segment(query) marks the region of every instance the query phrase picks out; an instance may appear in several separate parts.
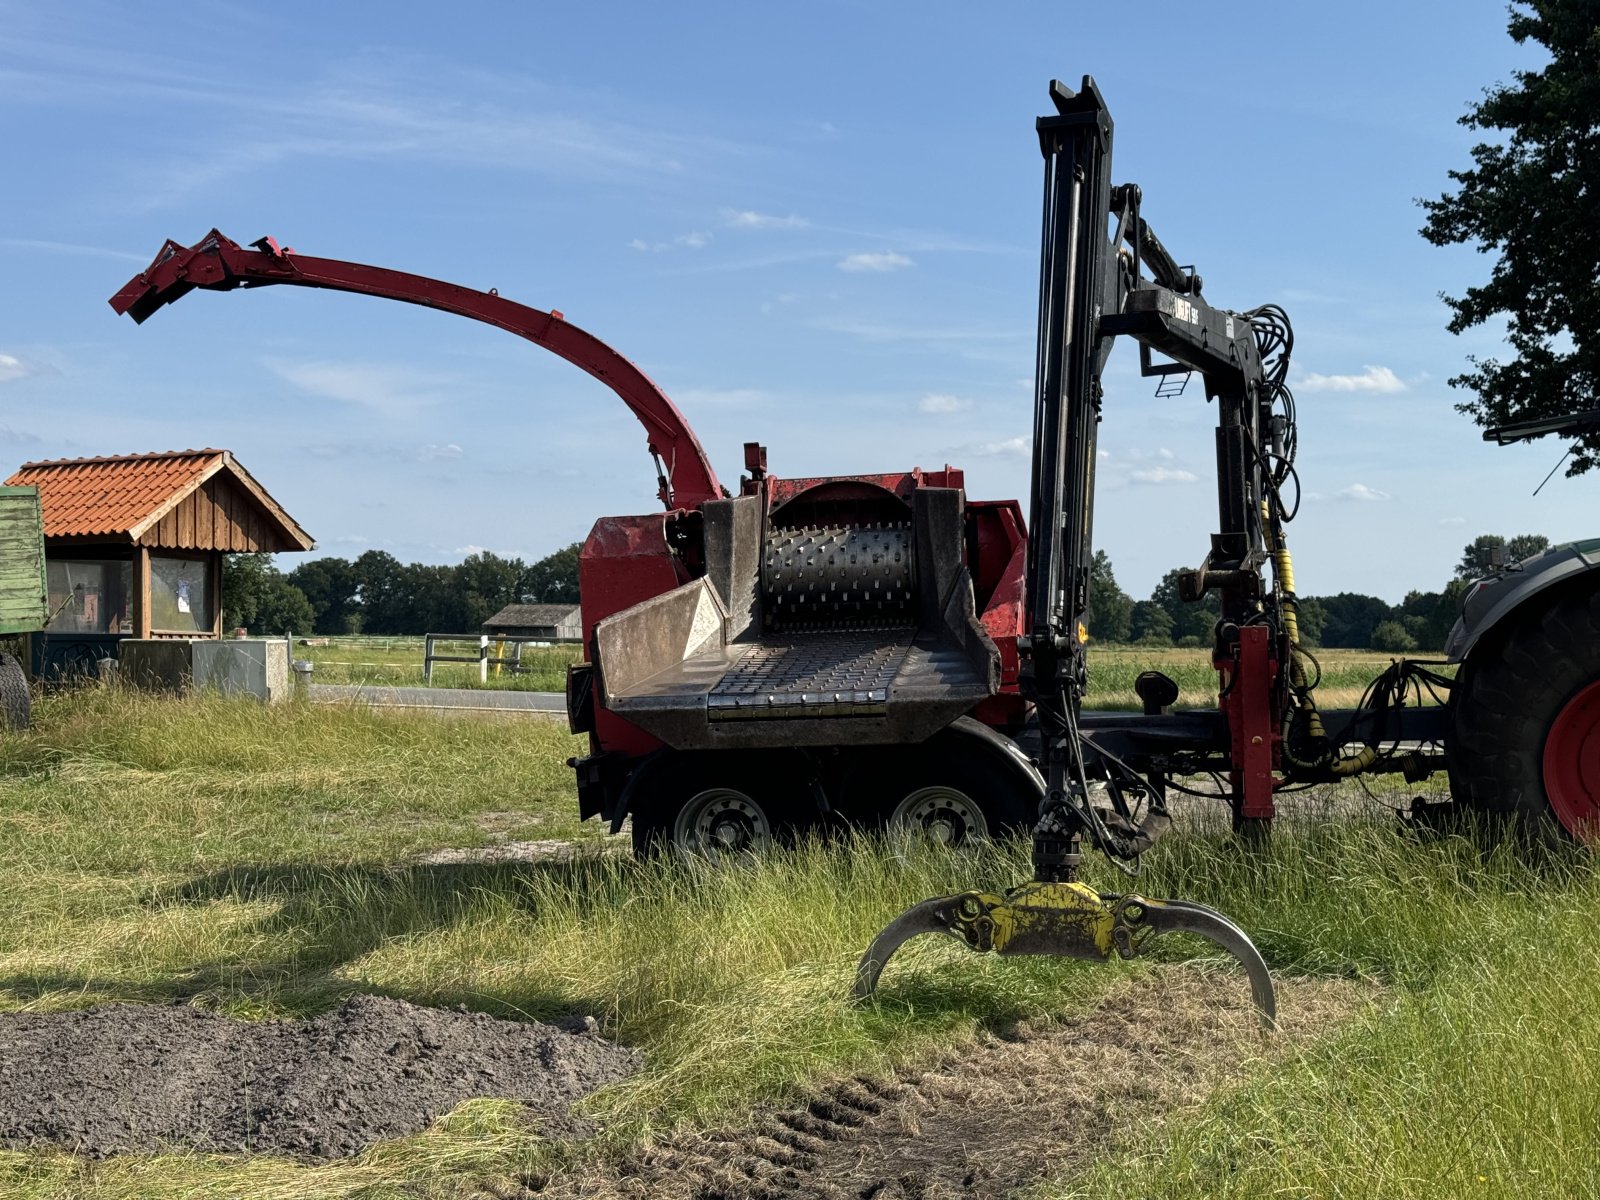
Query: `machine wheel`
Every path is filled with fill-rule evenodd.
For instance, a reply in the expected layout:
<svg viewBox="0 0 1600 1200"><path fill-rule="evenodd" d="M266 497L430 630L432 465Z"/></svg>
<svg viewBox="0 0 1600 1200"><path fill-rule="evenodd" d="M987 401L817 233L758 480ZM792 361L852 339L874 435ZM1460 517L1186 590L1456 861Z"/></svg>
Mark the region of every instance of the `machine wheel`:
<svg viewBox="0 0 1600 1200"><path fill-rule="evenodd" d="M1038 798L1010 764L1000 761L997 753L972 738L942 734L919 746L876 748L866 754L847 783L841 808L845 816L859 826L884 830L892 839L928 839L954 846L985 841L1032 825Z"/></svg>
<svg viewBox="0 0 1600 1200"><path fill-rule="evenodd" d="M19 660L11 653L0 653L0 725L9 730L19 730L28 728L31 718L31 694L26 675Z"/></svg>
<svg viewBox="0 0 1600 1200"><path fill-rule="evenodd" d="M1452 738L1448 750L1453 797L1472 810L1525 823L1531 832L1557 825L1569 837L1600 846L1600 591L1562 595L1513 615L1508 632L1488 646L1480 646L1463 667L1453 697Z"/></svg>
<svg viewBox="0 0 1600 1200"><path fill-rule="evenodd" d="M804 781L808 776L790 756L780 751L761 753L709 752L676 754L649 779L645 792L633 803L632 826L635 855L643 858L669 850L682 856L721 861L750 857L791 838L808 824Z"/></svg>

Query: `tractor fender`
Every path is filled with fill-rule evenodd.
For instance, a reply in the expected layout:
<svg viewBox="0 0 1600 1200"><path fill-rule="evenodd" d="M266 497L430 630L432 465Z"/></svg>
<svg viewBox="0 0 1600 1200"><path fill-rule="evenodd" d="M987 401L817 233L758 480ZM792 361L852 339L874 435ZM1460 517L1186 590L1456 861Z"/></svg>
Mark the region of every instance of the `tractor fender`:
<svg viewBox="0 0 1600 1200"><path fill-rule="evenodd" d="M958 717L940 736L969 738L983 745L997 763L1014 776L1016 782L1033 794L1036 799L1035 811L1043 802L1047 792L1047 785L1036 764L1014 740L990 726L969 716Z"/></svg>
<svg viewBox="0 0 1600 1200"><path fill-rule="evenodd" d="M1462 663L1484 637L1526 604L1555 587L1566 584L1600 568L1600 538L1577 542L1560 544L1495 575L1475 582L1466 595L1461 615L1456 622L1446 643L1446 656L1450 662ZM1600 575L1593 581L1600 584Z"/></svg>

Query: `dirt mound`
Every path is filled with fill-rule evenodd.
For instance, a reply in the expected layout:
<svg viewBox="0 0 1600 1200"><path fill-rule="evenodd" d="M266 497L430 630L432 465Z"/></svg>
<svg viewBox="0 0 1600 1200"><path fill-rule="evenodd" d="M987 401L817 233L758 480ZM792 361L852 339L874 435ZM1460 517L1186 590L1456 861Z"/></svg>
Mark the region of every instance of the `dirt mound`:
<svg viewBox="0 0 1600 1200"><path fill-rule="evenodd" d="M560 1200L577 1197L649 1197L664 1200L936 1200L1005 1196L1073 1170L1126 1139L1146 1139L1162 1121L1196 1103L1254 1058L1277 1055L1350 1016L1364 995L1354 984L1331 981L1279 981L1281 1031L1264 1041L1235 972L1206 973L1182 966L1163 969L1122 989L1094 1010L1059 1025L984 1038L926 1069L880 1078L856 1077L817 1091L796 1107L760 1113L746 1126L681 1136L646 1150L607 1171L553 1179L530 1179L492 1195Z"/></svg>
<svg viewBox="0 0 1600 1200"><path fill-rule="evenodd" d="M178 1145L222 1152L252 1151L318 1159L348 1156L375 1142L417 1133L469 1097L518 1099L566 1124L568 1103L638 1069L638 1054L595 1037L580 1020L567 1027L500 1020L482 1013L426 1008L384 997L358 996L337 1010L306 1021L239 1021L186 1006L114 1005L67 1013L0 1015L0 1143L13 1148L51 1143L92 1157Z"/></svg>

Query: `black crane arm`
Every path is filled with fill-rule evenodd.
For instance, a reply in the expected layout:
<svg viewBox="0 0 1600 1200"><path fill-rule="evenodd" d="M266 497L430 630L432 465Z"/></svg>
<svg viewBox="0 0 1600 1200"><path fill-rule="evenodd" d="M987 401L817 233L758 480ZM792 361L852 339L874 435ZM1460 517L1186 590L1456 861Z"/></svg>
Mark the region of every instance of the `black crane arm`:
<svg viewBox="0 0 1600 1200"><path fill-rule="evenodd" d="M1088 790L1077 718L1086 686L1084 639L1091 571L1097 429L1102 405L1101 375L1116 337L1128 336L1174 361L1146 372L1195 371L1218 408L1217 474L1220 529L1193 587L1220 590L1225 620L1245 621L1260 605L1267 539L1261 504L1276 493L1270 481L1272 455L1282 455L1283 422L1273 415L1274 388L1267 374L1253 314L1236 314L1205 303L1200 276L1179 265L1143 219L1138 187L1110 185L1113 122L1092 77L1076 92L1054 81L1050 92L1057 112L1036 122L1045 170L1027 594L1031 603L1030 633L1023 641L1021 683L1041 715L1043 769L1052 803L1077 818L1064 820L1058 845L1035 845L1041 878L1070 877L1077 827L1087 826L1099 845L1117 856L1134 857L1150 840L1139 833L1098 826L1083 794ZM1287 364L1285 348L1274 376L1279 382Z"/></svg>

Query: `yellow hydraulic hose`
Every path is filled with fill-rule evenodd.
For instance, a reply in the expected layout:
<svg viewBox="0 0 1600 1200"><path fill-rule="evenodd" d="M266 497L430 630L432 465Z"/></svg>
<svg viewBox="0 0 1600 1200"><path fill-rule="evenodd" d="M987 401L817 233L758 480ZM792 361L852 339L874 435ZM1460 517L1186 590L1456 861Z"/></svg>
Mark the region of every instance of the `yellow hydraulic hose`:
<svg viewBox="0 0 1600 1200"><path fill-rule="evenodd" d="M1296 703L1312 739L1326 739L1326 734L1322 719L1306 682L1299 637L1292 558L1282 529L1273 525L1268 504L1263 500L1261 507L1264 524L1274 543L1270 553L1278 589L1284 594L1283 621L1290 648L1290 676ZM1371 766L1377 757L1376 747L1365 746L1354 756L1336 759L1326 767L1337 777L1353 775ZM1303 762L1294 758L1286 739L1283 752L1296 766L1313 767L1317 764Z"/></svg>

